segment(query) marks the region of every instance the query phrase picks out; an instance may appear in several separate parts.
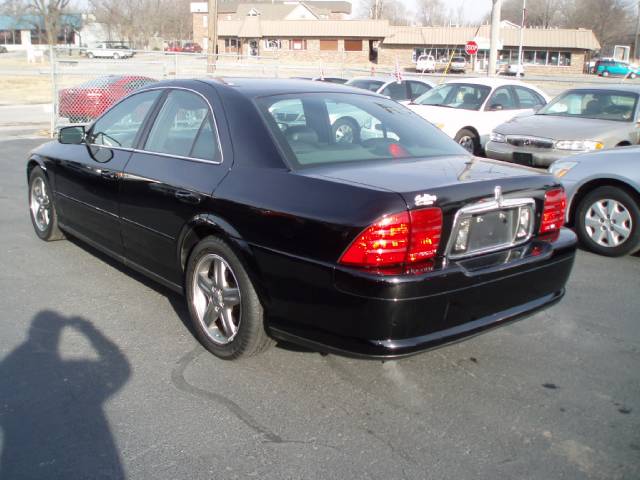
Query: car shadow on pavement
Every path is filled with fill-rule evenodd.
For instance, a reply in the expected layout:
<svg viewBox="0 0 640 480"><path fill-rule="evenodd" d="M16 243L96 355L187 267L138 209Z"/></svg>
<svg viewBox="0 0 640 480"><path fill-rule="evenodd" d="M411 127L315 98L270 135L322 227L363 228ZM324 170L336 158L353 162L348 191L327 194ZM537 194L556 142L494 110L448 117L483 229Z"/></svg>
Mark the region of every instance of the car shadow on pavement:
<svg viewBox="0 0 640 480"><path fill-rule="evenodd" d="M104 403L126 383L131 373L129 362L117 346L107 338L89 321L80 317L66 317L52 311L41 311L32 320L26 341L6 356L0 364L0 429L2 433L0 460L0 479L33 479L37 478L58 479L124 479L125 475L120 456L104 411ZM89 358L76 355L68 359L69 352L61 352L60 342L65 329L72 330L75 335L83 336L95 353Z"/></svg>

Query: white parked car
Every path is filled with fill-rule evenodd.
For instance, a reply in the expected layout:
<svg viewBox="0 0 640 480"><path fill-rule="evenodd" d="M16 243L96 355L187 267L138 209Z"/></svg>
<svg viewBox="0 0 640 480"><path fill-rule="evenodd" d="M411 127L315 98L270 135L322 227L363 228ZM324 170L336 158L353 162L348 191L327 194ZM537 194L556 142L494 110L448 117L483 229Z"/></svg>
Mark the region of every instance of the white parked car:
<svg viewBox="0 0 640 480"><path fill-rule="evenodd" d="M87 49L86 54L87 58L110 58L115 59L128 58L132 57L134 53L132 49L122 44L110 44L107 42L103 42L96 45L95 47Z"/></svg>
<svg viewBox="0 0 640 480"><path fill-rule="evenodd" d="M488 141L491 133L494 128L516 116L532 114L547 103L549 99L545 93L533 86L520 81L495 78L474 78L468 79L453 80L438 86L418 98L407 107L437 126L466 149L475 154L480 154Z"/></svg>
<svg viewBox="0 0 640 480"><path fill-rule="evenodd" d="M467 62L465 58L461 56L457 56L452 58L449 68L449 72L454 72L465 73L466 71L467 66Z"/></svg>
<svg viewBox="0 0 640 480"><path fill-rule="evenodd" d="M436 84L427 80L415 78L404 79L400 82L393 78L385 77L355 77L349 81L344 85L363 89L378 93L387 97L400 103L407 104L432 89Z"/></svg>
<svg viewBox="0 0 640 480"><path fill-rule="evenodd" d="M416 66L416 71L421 72L428 72L432 73L436 71L436 62L435 58L431 55L422 55L417 59Z"/></svg>

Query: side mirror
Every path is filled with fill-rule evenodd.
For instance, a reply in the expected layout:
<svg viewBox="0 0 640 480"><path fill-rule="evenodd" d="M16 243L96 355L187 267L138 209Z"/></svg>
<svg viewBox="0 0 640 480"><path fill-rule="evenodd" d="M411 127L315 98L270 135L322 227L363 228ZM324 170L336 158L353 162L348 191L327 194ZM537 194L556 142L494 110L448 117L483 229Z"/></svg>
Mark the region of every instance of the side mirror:
<svg viewBox="0 0 640 480"><path fill-rule="evenodd" d="M58 135L58 139L59 143L64 144L83 144L85 137L85 126L68 126L60 129Z"/></svg>
<svg viewBox="0 0 640 480"><path fill-rule="evenodd" d="M500 104L491 104L489 108L490 111L502 111L504 107Z"/></svg>

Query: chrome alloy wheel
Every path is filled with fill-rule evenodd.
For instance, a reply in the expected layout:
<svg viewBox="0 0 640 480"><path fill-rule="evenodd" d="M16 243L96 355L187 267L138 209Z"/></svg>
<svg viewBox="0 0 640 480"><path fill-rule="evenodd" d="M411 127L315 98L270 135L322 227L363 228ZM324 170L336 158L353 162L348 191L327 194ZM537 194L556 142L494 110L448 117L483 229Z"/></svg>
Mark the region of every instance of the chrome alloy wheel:
<svg viewBox="0 0 640 480"><path fill-rule="evenodd" d="M335 131L335 139L336 143L354 143L354 130L352 126L348 124L341 124Z"/></svg>
<svg viewBox="0 0 640 480"><path fill-rule="evenodd" d="M459 144L468 151L472 153L474 153L475 148L475 144L474 139L470 136L466 135L461 137L458 141Z"/></svg>
<svg viewBox="0 0 640 480"><path fill-rule="evenodd" d="M615 200L609 199L601 199L591 205L587 210L585 217L585 228L587 233L592 240L599 245L605 247L616 247L627 241L631 234L633 226L631 214L625 205Z"/></svg>
<svg viewBox="0 0 640 480"><path fill-rule="evenodd" d="M233 341L238 332L241 319L241 298L239 286L235 274L227 262L220 256L213 254L206 254L198 261L192 279L192 302L199 322L210 339L217 344L225 345Z"/></svg>
<svg viewBox="0 0 640 480"><path fill-rule="evenodd" d="M32 183L30 193L30 209L37 228L42 232L46 231L50 224L52 214L50 201L44 180L42 178L36 177Z"/></svg>

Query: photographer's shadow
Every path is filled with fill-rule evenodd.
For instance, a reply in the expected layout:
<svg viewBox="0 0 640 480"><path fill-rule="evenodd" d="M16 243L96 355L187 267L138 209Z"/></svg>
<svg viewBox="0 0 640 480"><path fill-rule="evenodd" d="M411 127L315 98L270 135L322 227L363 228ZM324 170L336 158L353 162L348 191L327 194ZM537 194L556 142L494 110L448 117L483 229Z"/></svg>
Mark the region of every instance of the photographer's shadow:
<svg viewBox="0 0 640 480"><path fill-rule="evenodd" d="M43 311L34 317L27 340L7 356L0 364L0 428L2 432L2 451L0 459L0 478L13 479L45 478L50 479L125 479L123 467L103 407L105 401L123 386L130 375L129 363L118 347L86 320L78 317L68 318L51 311ZM97 354L97 359L62 359L59 349L60 336L65 328L71 328L84 335Z"/></svg>

